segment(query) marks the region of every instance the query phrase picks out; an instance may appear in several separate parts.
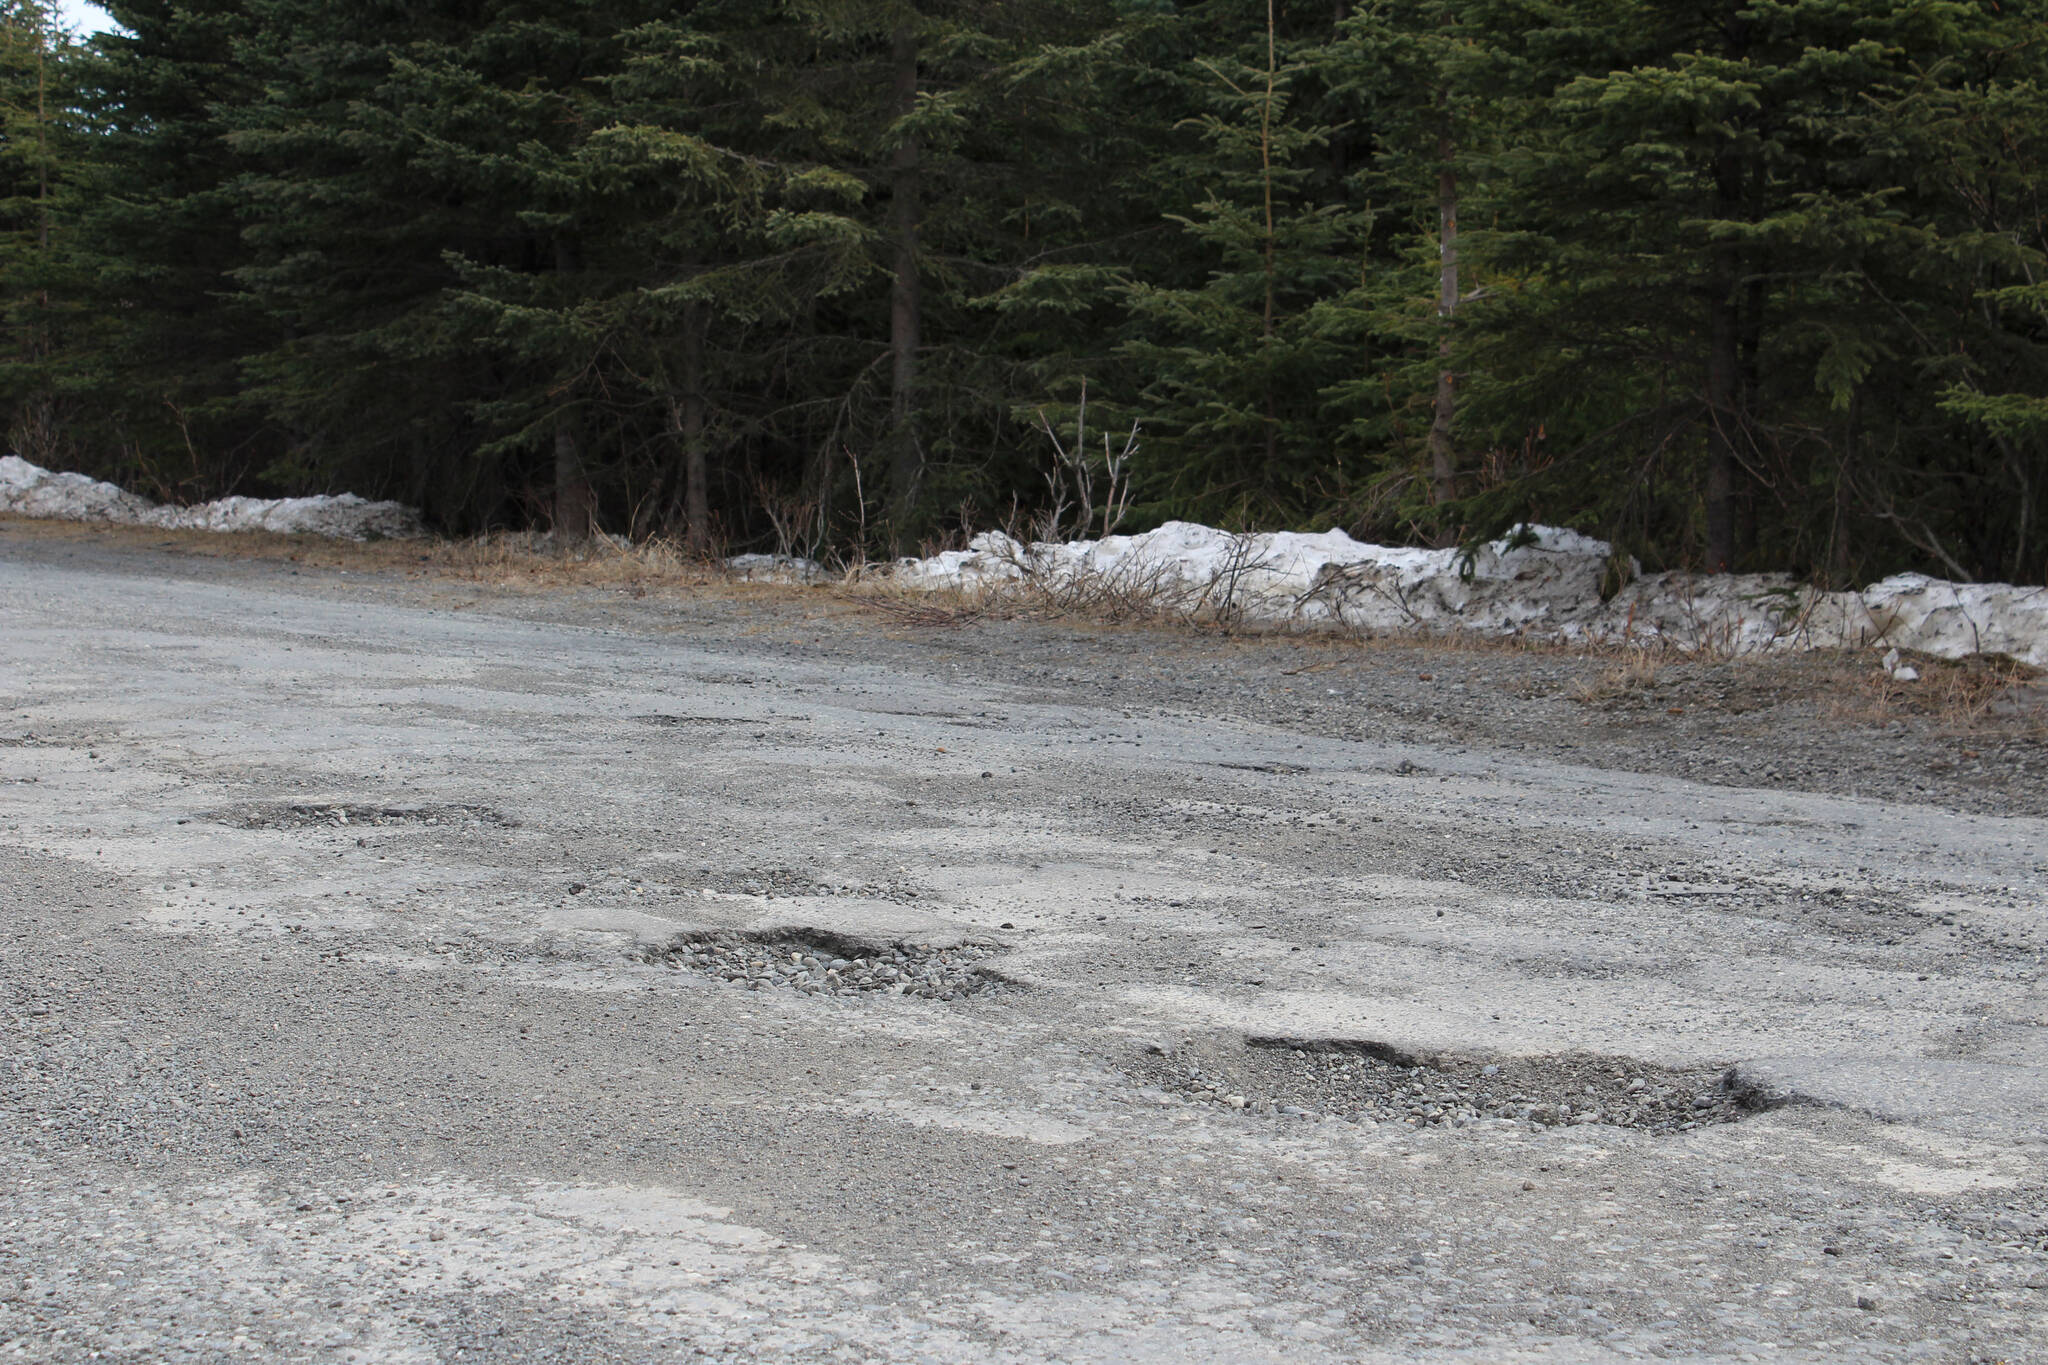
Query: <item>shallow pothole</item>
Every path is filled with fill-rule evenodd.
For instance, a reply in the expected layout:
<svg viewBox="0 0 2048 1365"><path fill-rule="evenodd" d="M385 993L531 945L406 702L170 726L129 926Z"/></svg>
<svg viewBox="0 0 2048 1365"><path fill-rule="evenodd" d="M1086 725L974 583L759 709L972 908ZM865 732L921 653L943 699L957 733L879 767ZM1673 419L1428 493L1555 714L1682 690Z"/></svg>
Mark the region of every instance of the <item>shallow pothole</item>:
<svg viewBox="0 0 2048 1365"><path fill-rule="evenodd" d="M245 829L271 829L344 828L413 825L432 826L459 825L507 827L515 823L487 806L463 804L406 805L345 802L291 802L245 807L219 817L223 822Z"/></svg>
<svg viewBox="0 0 2048 1365"><path fill-rule="evenodd" d="M1670 1134L1737 1120L1772 1103L1727 1067L1668 1068L1626 1057L1580 1053L1501 1058L1444 1054L1422 1057L1367 1040L1210 1038L1148 1053L1121 1068L1132 1078L1199 1104L1284 1118L1336 1118L1356 1123L1459 1128L1489 1123L1541 1128L1599 1124Z"/></svg>
<svg viewBox="0 0 2048 1365"><path fill-rule="evenodd" d="M887 994L950 1002L1015 987L985 965L1002 950L991 946L972 944L941 948L902 942L870 943L822 931L784 932L761 936L728 932L687 937L641 955L644 961L697 972L740 990L784 989L810 995L837 996Z"/></svg>

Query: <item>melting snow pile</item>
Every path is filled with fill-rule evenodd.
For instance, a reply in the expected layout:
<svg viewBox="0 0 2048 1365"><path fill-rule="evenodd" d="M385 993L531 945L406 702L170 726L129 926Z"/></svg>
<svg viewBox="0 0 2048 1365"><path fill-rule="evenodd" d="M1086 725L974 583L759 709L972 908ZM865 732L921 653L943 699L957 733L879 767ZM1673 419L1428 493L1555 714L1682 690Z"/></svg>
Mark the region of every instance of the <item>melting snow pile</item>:
<svg viewBox="0 0 2048 1365"><path fill-rule="evenodd" d="M232 497L187 507L159 505L116 486L74 473L52 473L13 455L0 457L0 511L32 517L102 522L209 531L266 531L358 540L413 537L423 533L416 511L396 502L367 500L352 494L276 499Z"/></svg>
<svg viewBox="0 0 2048 1365"><path fill-rule="evenodd" d="M1990 651L2048 667L2048 589L1946 582L1912 574L1891 577L1862 592L1820 592L1783 575L1638 575L1609 600L1600 595L1614 558L1611 545L1573 531L1533 525L1475 552L1374 546L1340 532L1237 534L1175 521L1148 533L1091 541L1025 544L999 532L977 536L966 550L898 562L895 580L909 586L970 591L1023 582L1067 592L1112 591L1192 612L1228 613L1252 620L1322 622L1375 632L1466 630L1495 635L1530 634L1573 640L1666 642L1681 648L1748 652L1768 649L1854 647L1881 643L1949 658Z"/></svg>

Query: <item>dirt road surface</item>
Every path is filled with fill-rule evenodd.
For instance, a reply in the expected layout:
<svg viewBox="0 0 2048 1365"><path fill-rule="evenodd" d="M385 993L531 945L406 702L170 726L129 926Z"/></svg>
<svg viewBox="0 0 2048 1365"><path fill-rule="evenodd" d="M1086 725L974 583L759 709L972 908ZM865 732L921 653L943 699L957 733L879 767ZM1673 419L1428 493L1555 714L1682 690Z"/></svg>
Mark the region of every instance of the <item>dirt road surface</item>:
<svg viewBox="0 0 2048 1365"><path fill-rule="evenodd" d="M1714 1360L2015 1362L2048 1360L2048 839L2039 736L1947 737L1919 721L1823 724L1839 672L1771 673L1800 697L1738 705L1758 673L1697 671L1599 684L1597 660L998 623L920 631L813 592L514 592L428 577L193 556L173 542L0 525L0 1360L1257 1362Z"/></svg>

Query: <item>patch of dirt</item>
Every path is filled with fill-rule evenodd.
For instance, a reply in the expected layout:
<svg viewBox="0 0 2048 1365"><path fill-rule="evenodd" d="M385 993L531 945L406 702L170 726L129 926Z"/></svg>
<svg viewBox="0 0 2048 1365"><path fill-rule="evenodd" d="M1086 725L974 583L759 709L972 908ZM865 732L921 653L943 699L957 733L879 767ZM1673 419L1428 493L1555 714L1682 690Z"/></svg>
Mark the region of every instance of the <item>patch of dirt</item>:
<svg viewBox="0 0 2048 1365"><path fill-rule="evenodd" d="M938 948L901 942L873 945L830 933L811 931L800 934L782 933L765 936L724 933L687 937L643 956L641 960L702 974L740 990L785 989L809 995L840 996L883 993L937 1001L955 1001L1015 986L983 965L1001 951L985 944Z"/></svg>
<svg viewBox="0 0 2048 1365"><path fill-rule="evenodd" d="M1739 1082L1732 1068L1669 1069L1632 1058L1579 1053L1534 1057L1417 1056L1367 1040L1215 1038L1148 1053L1121 1067L1133 1079L1194 1102L1266 1116L1305 1119L1337 1118L1356 1123L1462 1128L1491 1119L1542 1128L1599 1124L1665 1134L1736 1121L1772 1102Z"/></svg>

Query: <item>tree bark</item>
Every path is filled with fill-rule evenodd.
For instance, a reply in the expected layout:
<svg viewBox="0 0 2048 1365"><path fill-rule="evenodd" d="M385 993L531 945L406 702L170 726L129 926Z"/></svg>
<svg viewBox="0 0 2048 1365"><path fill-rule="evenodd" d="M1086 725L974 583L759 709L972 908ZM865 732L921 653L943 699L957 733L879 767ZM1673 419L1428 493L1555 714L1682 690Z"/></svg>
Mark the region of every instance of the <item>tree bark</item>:
<svg viewBox="0 0 2048 1365"><path fill-rule="evenodd" d="M924 453L918 432L916 394L921 326L921 284L917 256L921 208L920 146L915 138L905 137L896 148L891 164L892 228L896 265L891 294L891 406L889 440L889 531L897 554L910 551L909 536L924 470ZM899 119L914 113L918 90L918 43L915 29L906 21L891 34L895 111Z"/></svg>
<svg viewBox="0 0 2048 1365"><path fill-rule="evenodd" d="M1439 361L1432 422L1428 437L1431 472L1431 504L1443 506L1456 498L1456 454L1452 438L1456 402L1455 375L1450 363L1452 352L1451 325L1459 299L1458 216L1458 185L1453 161L1454 145L1445 110L1445 124L1439 136L1439 166L1438 189L1440 267L1438 310L1440 335L1438 347Z"/></svg>

